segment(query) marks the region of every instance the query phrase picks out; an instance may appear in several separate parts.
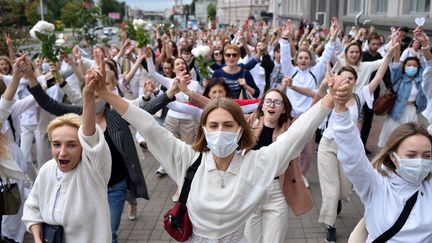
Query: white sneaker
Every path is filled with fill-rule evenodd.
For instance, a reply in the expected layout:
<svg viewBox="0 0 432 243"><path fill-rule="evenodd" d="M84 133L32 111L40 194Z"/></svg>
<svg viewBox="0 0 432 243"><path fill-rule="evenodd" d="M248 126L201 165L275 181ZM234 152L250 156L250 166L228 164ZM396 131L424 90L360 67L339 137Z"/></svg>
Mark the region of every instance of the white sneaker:
<svg viewBox="0 0 432 243"><path fill-rule="evenodd" d="M304 183L306 188L310 188L310 185L308 181L305 176L302 176Z"/></svg>

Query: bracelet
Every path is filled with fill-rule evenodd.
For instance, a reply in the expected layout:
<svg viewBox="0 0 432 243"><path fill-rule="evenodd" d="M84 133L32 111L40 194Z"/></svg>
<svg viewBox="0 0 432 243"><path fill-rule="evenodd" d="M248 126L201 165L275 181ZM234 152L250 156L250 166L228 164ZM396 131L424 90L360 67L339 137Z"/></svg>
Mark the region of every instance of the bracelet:
<svg viewBox="0 0 432 243"><path fill-rule="evenodd" d="M430 45L425 46L423 47L422 45L421 49L423 50L427 50L430 49Z"/></svg>

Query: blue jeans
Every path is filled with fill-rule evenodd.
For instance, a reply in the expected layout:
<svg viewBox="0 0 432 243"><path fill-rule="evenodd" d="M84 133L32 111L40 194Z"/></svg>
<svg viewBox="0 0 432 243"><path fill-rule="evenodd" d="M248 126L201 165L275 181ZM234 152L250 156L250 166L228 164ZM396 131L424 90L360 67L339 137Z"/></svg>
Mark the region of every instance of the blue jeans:
<svg viewBox="0 0 432 243"><path fill-rule="evenodd" d="M117 237L117 235L121 219L121 215L124 207L125 202L126 190L126 180L122 180L116 184L111 187L108 187L108 199L110 211L111 226L112 232L112 243L116 243L118 242Z"/></svg>

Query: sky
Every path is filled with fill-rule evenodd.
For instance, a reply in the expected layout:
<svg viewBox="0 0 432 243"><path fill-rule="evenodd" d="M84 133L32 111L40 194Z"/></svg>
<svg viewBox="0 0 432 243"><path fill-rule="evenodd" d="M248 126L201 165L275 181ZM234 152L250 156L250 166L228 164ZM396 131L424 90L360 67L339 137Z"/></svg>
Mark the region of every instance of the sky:
<svg viewBox="0 0 432 243"><path fill-rule="evenodd" d="M143 10L156 11L163 10L168 8L172 8L172 5L173 7L175 1L173 0L117 0L120 1L124 1L130 6L139 8ZM183 4L189 4L193 1L191 0L182 0ZM181 0L177 0L179 5L181 2Z"/></svg>

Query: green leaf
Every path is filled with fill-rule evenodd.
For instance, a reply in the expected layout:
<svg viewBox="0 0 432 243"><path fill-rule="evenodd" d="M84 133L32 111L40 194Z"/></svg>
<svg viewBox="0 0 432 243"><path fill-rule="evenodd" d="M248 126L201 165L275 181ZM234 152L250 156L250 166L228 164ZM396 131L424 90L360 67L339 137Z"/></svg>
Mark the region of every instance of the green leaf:
<svg viewBox="0 0 432 243"><path fill-rule="evenodd" d="M46 41L48 41L48 37L44 34L40 33L42 32L36 31L35 30L35 34L38 39L43 42Z"/></svg>

